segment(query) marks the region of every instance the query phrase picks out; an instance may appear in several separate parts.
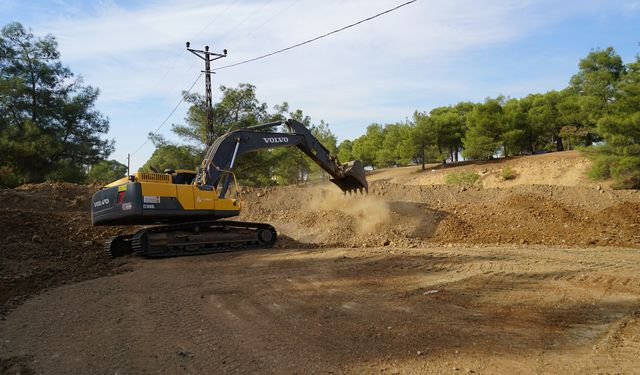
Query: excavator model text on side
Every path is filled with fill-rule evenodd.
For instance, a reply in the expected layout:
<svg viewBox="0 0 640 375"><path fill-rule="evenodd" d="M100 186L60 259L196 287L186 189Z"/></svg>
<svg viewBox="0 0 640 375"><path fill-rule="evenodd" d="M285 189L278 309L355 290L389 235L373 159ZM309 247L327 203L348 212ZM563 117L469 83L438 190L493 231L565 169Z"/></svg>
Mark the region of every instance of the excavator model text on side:
<svg viewBox="0 0 640 375"><path fill-rule="evenodd" d="M151 257L162 257L232 251L238 249L271 247L277 239L277 231L270 224L220 220L239 215L242 205L233 168L238 157L245 153L283 147L297 147L329 174L332 180L343 192L367 191L368 187L362 163L357 160L342 164L332 155L304 125L297 121L290 119L284 122L274 122L228 132L217 139L207 151L199 172L184 170L167 170L163 173L138 172L109 184L94 194L92 201L92 225L156 225L139 230L133 234L117 236L107 241L106 249L111 256L120 256L134 252ZM283 124L288 131L275 133L269 130Z"/></svg>

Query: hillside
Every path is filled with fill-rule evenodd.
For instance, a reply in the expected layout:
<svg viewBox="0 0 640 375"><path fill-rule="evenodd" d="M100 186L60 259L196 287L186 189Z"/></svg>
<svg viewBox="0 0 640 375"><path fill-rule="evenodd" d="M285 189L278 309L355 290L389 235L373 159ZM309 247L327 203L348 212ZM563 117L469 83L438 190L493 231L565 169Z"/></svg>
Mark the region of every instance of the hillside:
<svg viewBox="0 0 640 375"><path fill-rule="evenodd" d="M309 186L293 186L252 190L246 197L246 207L240 219L271 222L283 234L303 243L332 246L375 246L387 244L413 245L457 243L462 244L535 244L558 245L605 245L640 247L640 215L640 194L636 191L612 190L605 184L591 182L585 175L590 163L576 152L565 152L454 166L432 166L424 172L418 167L394 168L374 171L367 177L370 183L369 194L365 196L344 196L329 183ZM470 187L444 184L446 173L476 172L481 176L480 183ZM504 167L511 167L518 177L505 182L499 177Z"/></svg>
<svg viewBox="0 0 640 375"><path fill-rule="evenodd" d="M427 166L426 170L422 172L421 167L406 167L386 169L374 171L368 176L369 181L375 181L386 180L392 183L412 185L438 185L445 184L445 177L448 173L471 172L481 175L482 188L501 188L522 185L584 186L590 186L594 187L604 185L590 180L586 175L591 165L591 161L577 151L564 151L537 155L514 157L483 162L461 162L448 165L432 164ZM502 171L506 168L511 168L515 173L516 179L504 181L500 176Z"/></svg>

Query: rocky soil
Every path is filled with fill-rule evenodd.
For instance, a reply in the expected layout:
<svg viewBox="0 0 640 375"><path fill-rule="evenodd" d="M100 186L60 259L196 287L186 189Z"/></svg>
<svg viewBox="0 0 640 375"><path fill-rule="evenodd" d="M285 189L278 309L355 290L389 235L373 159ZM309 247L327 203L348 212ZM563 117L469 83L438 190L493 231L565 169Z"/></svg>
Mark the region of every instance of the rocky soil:
<svg viewBox="0 0 640 375"><path fill-rule="evenodd" d="M1 241L0 256L0 314L5 312L28 297L45 289L120 272L121 262L112 260L103 253L104 239L131 228L92 228L89 208L91 196L98 187L63 183L43 183L34 185L25 185L15 189L0 190L0 235Z"/></svg>

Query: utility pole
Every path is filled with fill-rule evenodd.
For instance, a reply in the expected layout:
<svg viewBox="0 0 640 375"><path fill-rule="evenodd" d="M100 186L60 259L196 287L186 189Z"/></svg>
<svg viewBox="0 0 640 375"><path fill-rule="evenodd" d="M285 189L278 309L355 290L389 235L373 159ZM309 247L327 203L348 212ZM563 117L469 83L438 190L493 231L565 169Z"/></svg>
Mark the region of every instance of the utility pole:
<svg viewBox="0 0 640 375"><path fill-rule="evenodd" d="M186 49L206 62L205 63L205 70L201 72L205 73L205 94L206 116L206 127L205 131L206 137L206 145L208 149L217 137L213 123L212 102L211 75L211 62L227 56L227 51L225 48L222 54L210 52L209 50L209 46L205 46L204 50L190 49L190 42L186 41Z"/></svg>

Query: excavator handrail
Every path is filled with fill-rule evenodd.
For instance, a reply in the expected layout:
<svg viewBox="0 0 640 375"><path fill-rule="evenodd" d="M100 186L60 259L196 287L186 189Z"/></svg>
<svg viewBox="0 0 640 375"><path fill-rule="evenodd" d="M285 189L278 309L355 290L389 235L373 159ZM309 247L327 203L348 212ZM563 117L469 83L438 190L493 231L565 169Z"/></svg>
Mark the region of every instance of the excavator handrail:
<svg viewBox="0 0 640 375"><path fill-rule="evenodd" d="M234 185L236 188L236 198L240 197L239 196L239 186L235 173L230 170L226 170L220 169L221 172L223 172L227 173L232 176L234 184Z"/></svg>

